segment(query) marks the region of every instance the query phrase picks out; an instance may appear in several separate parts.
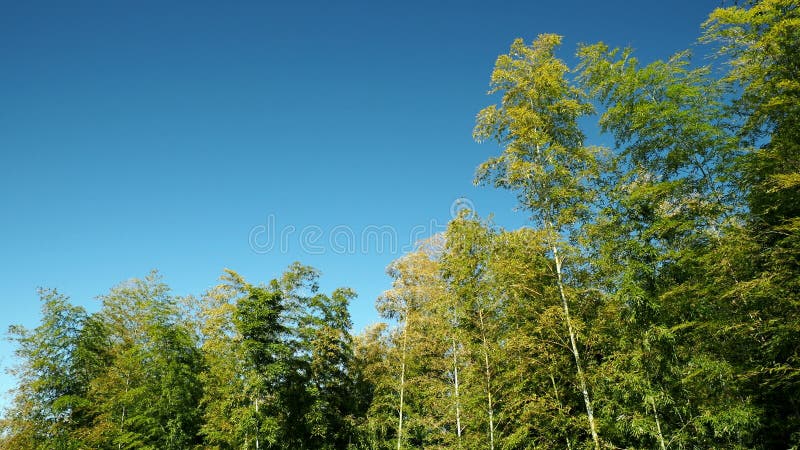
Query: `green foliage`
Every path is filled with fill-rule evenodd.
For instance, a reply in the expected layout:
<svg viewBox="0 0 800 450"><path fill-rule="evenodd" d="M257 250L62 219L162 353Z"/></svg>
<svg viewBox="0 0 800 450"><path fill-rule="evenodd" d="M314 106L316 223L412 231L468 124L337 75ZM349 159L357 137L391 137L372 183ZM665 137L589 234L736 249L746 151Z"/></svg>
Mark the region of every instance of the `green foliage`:
<svg viewBox="0 0 800 450"><path fill-rule="evenodd" d="M180 323L177 300L169 294L169 289L155 272L142 279L134 279L113 288L109 294L101 297L103 306L96 316L100 333L94 338L102 337L106 345L96 348L93 357L106 361L89 382L89 394L93 406L94 419L87 433L92 446L126 448L186 448L199 443L197 435L200 424L200 415L196 407L203 390L197 377L202 368L202 359L193 334Z"/></svg>
<svg viewBox="0 0 800 450"><path fill-rule="evenodd" d="M15 393L15 406L3 422L8 445L17 448L44 449L49 448L69 449L80 447L80 442L75 433L85 419L86 389L81 382L79 361L75 357L81 338L81 328L88 318L84 309L70 304L68 298L54 290L40 289L39 294L42 304L42 315L41 324L32 330L13 325L9 331L17 345L16 356L22 362L14 371L20 382Z"/></svg>
<svg viewBox="0 0 800 450"><path fill-rule="evenodd" d="M90 314L54 290L41 290L42 318L36 328L11 327L9 335L16 346L18 387L0 425L0 447L14 449L381 449L800 448L800 80L800 4L795 0L760 0L712 11L700 40L715 47L722 66L695 67L687 51L645 65L628 49L612 49L602 43L579 46L574 71L556 56L562 38L546 33L530 44L518 39L495 64L489 93L500 100L479 112L473 137L500 145L500 153L479 166L474 181L514 191L532 226L508 232L465 212L450 223L447 230L389 265L392 286L378 299L377 310L385 320L354 337L348 308L356 293L346 287L322 294L316 269L296 263L267 284L250 284L232 270L201 297L175 298L157 273L120 284L101 297L100 311ZM588 145L582 125L593 118L615 144L609 149Z"/></svg>
<svg viewBox="0 0 800 450"><path fill-rule="evenodd" d="M504 147L501 156L491 158L479 166L475 181L517 191L520 206L531 211L540 227L554 227L559 230L579 222L588 212L588 204L596 193L590 188L597 174L601 149L583 146L585 137L577 124L579 119L591 113L593 109L584 94L567 80L568 67L554 55L561 42L561 36L547 34L541 36L529 46L519 39L515 40L508 54L498 57L491 79L490 94L501 93L501 104L487 107L478 113L474 136L479 141L494 140Z"/></svg>

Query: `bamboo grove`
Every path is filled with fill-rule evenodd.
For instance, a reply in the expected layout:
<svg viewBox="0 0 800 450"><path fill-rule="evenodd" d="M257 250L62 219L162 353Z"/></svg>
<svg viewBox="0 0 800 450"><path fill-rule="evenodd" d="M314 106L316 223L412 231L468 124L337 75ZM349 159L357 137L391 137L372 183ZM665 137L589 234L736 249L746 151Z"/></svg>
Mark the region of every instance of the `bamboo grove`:
<svg viewBox="0 0 800 450"><path fill-rule="evenodd" d="M354 337L348 309L354 291L319 292L317 270L296 263L268 284L253 284L228 271L218 286L198 297L174 297L156 273L119 285L103 296L100 311L90 314L54 290L42 290L43 319L35 329L11 328L19 361L15 397L2 422L2 449L400 449L800 448L800 4L795 0L765 0L714 10L704 24L700 42L717 52L710 66L696 65L687 51L644 65L631 49L610 48L602 43L579 46L573 68L559 58L561 37L546 33L530 44L518 39L497 60L489 86L495 104L478 112L474 137L498 146L497 153L478 168L474 182L509 190L530 219L529 227L507 231L467 210L449 224L448 229L389 265L392 285L376 302L384 320ZM584 127L594 122L614 146L592 145Z"/></svg>

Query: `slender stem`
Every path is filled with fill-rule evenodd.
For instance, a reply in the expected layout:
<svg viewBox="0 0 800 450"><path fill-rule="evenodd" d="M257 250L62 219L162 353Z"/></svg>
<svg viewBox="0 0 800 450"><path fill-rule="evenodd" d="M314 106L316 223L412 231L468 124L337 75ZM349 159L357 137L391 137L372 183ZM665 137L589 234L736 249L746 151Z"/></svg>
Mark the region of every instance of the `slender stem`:
<svg viewBox="0 0 800 450"><path fill-rule="evenodd" d="M666 450L666 446L664 440L657 411L654 397L651 397L651 405L653 410L655 421L658 436L661 450Z"/></svg>
<svg viewBox="0 0 800 450"><path fill-rule="evenodd" d="M459 388L458 366L456 341L454 333L452 340L453 365L454 375L454 393L455 401L456 423L456 430L457 434L458 448L462 448L461 433L462 429L461 428L460 405Z"/></svg>
<svg viewBox="0 0 800 450"><path fill-rule="evenodd" d="M259 450L260 446L258 430L258 424L259 406L258 397L256 397L255 400L256 423L255 438L255 446L256 450Z"/></svg>
<svg viewBox="0 0 800 450"><path fill-rule="evenodd" d="M409 323L409 309L407 306L406 311L405 323L403 329L402 349L401 360L400 389L400 393L398 415L398 425L397 448L399 450L401 449L402 442L403 422L404 391L406 361L407 335Z"/></svg>
<svg viewBox="0 0 800 450"><path fill-rule="evenodd" d="M126 406L123 404L122 408L120 426L120 435L124 430L124 426L126 411ZM125 397L127 397L127 393L128 393L130 384L130 377L126 375L125 382ZM121 449L121 443L122 442L118 443L118 449ZM127 398L126 399L125 401L127 401Z"/></svg>
<svg viewBox="0 0 800 450"><path fill-rule="evenodd" d="M490 446L490 450L494 450L494 417L491 384L491 373L489 364L488 349L488 345L486 337L484 322L483 318L482 309L478 309L481 330L481 334L483 345L484 366L485 371L487 395L488 413L489 424Z"/></svg>
<svg viewBox="0 0 800 450"><path fill-rule="evenodd" d="M572 326L568 303L564 288L562 273L562 263L556 245L552 245L552 249L556 266L557 278L558 286L570 338L571 348L576 364L576 370L581 391L583 396L589 424L590 431L594 444L595 449L599 450L600 446L593 413L593 408L581 362L575 334Z"/></svg>
<svg viewBox="0 0 800 450"><path fill-rule="evenodd" d="M461 436L462 432L461 421L460 398L460 391L458 367L458 347L456 338L458 330L458 323L457 298L454 297L452 312L451 332L453 361L454 385L455 408L456 418L456 428L458 448L462 448L462 440Z"/></svg>

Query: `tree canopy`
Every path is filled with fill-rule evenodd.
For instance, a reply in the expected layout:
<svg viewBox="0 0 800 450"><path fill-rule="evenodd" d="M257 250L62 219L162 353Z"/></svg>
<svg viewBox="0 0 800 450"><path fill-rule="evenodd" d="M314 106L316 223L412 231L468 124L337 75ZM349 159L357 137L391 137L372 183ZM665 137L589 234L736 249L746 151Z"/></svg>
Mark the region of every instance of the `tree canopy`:
<svg viewBox="0 0 800 450"><path fill-rule="evenodd" d="M446 231L393 262L387 271L393 282L375 304L382 321L354 335L348 307L356 292L346 287L322 293L317 270L296 262L268 282L253 284L231 270L224 273L217 286L196 297L175 297L157 272L121 283L100 297L100 310L91 314L57 290L41 289L42 320L34 329L14 325L9 331L18 361L13 401L0 422L0 447L12 449L338 449L721 448L800 448L800 4L795 0L760 0L713 10L699 39L716 53L708 65L697 65L688 50L644 64L631 48L612 48L602 42L578 46L572 68L561 55L561 36L543 33L531 43L518 39L496 61L488 92L496 102L477 113L474 138L497 146L476 171L474 182L512 191L530 226L508 231L466 210L450 222ZM586 128L592 120L613 145L598 145Z"/></svg>

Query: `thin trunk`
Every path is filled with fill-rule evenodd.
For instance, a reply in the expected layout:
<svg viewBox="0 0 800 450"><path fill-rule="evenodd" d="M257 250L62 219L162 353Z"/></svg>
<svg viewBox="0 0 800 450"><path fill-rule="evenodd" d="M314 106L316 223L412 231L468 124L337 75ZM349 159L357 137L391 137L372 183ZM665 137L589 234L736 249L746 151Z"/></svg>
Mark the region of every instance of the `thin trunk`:
<svg viewBox="0 0 800 450"><path fill-rule="evenodd" d="M559 393L558 395L558 390L554 377L551 371L550 376L550 377L553 387L556 400L558 403L559 407L559 411L563 414L563 405L560 400ZM569 450L571 450L571 443L568 437L566 438L567 448Z"/></svg>
<svg viewBox="0 0 800 450"><path fill-rule="evenodd" d="M458 448L462 448L461 433L460 401L459 392L458 363L457 356L457 349L455 335L453 335L452 340L453 365L454 375L454 393L455 403L456 425Z"/></svg>
<svg viewBox="0 0 800 450"><path fill-rule="evenodd" d="M553 386L555 398L559 405L559 409L563 408L562 407L562 406L558 392L557 386L553 375L550 372L550 376L551 382Z"/></svg>
<svg viewBox="0 0 800 450"><path fill-rule="evenodd" d="M599 438L596 429L593 413L593 409L580 359L579 351L577 346L575 334L571 322L568 304L564 289L562 274L561 260L558 251L557 246L553 244L552 248L556 269L558 286L570 339L571 347L576 364L576 370L581 391L584 399L590 430L594 444L595 449L600 450Z"/></svg>
<svg viewBox="0 0 800 450"><path fill-rule="evenodd" d="M656 407L654 398L651 397L651 407L652 405L655 420L656 428L660 444L661 450L666 450L666 447L662 433L659 419Z"/></svg>
<svg viewBox="0 0 800 450"><path fill-rule="evenodd" d="M406 365L407 335L409 323L408 308L406 310L406 318L403 330L401 361L400 388L400 392L398 416L398 425L397 448L399 450L401 449L402 442L403 420L404 392L405 373Z"/></svg>
<svg viewBox="0 0 800 450"><path fill-rule="evenodd" d="M478 310L481 329L481 334L483 346L484 365L485 371L488 409L490 444L490 450L494 450L494 419L492 398L491 389L491 373L489 364L488 347L485 330L482 309Z"/></svg>
<svg viewBox="0 0 800 450"><path fill-rule="evenodd" d="M458 369L458 361L457 357L458 347L456 337L458 326L457 301L454 301L452 313L453 316L451 326L452 332L451 336L452 342L453 366L454 380L454 390L456 421L456 426L458 449L462 448L462 436L460 400L460 389Z"/></svg>
<svg viewBox="0 0 800 450"><path fill-rule="evenodd" d="M259 450L260 446L258 429L258 425L256 427L255 434L255 446L256 450ZM258 424L259 406L258 398L256 398L255 401L256 423L257 424Z"/></svg>
<svg viewBox="0 0 800 450"><path fill-rule="evenodd" d="M123 403L122 409L120 425L120 433L121 435L124 429L124 424L126 412L126 408L124 404ZM125 397L127 397L127 394L129 390L130 382L130 377L126 377L125 382ZM121 441L118 445L118 449L121 449Z"/></svg>
<svg viewBox="0 0 800 450"><path fill-rule="evenodd" d="M123 406L122 411L120 426L120 434L122 434L126 411L125 406ZM121 449L121 441L118 445L118 449Z"/></svg>

